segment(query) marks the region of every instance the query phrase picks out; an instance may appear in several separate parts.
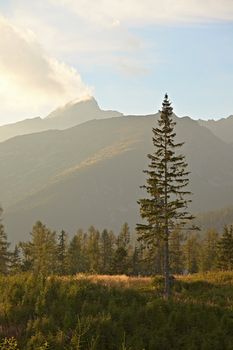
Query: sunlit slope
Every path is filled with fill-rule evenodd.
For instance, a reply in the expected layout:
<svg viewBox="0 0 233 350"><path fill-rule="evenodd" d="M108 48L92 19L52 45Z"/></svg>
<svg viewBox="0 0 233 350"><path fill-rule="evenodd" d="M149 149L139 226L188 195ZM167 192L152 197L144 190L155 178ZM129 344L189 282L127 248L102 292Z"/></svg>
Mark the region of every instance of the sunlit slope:
<svg viewBox="0 0 233 350"><path fill-rule="evenodd" d="M15 138L0 144L0 160L1 164L0 183L1 202L5 209L5 222L10 236L19 239L27 236L33 223L39 219L51 226L58 229L62 227L71 232L80 227L86 227L93 224L101 228L105 227L118 229L123 222L128 221L133 227L138 219L138 210L137 199L145 193L138 187L144 183L144 175L142 171L147 165L146 154L153 151L151 127L155 125L157 116L137 117L131 116L100 120L96 120L62 131L49 131ZM193 211L198 212L219 208L233 204L233 147L223 142L208 130L189 118L177 119L177 140L186 141L182 151L186 155L191 173L191 189L193 193Z"/></svg>

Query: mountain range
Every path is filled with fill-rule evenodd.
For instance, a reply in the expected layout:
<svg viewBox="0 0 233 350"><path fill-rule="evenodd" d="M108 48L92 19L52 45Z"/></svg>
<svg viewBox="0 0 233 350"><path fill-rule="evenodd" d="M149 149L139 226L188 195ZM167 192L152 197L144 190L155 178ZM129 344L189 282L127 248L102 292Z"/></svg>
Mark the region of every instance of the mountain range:
<svg viewBox="0 0 233 350"><path fill-rule="evenodd" d="M231 115L227 118L222 118L218 120L200 120L198 121L200 125L207 127L212 133L221 139L225 142L229 143L233 143L233 115Z"/></svg>
<svg viewBox="0 0 233 350"><path fill-rule="evenodd" d="M115 111L105 111L101 110L96 100L92 97L91 97L83 101L72 101L68 103L64 106L58 108L50 114L45 118L38 117L24 120L14 123L0 126L0 142L4 141L15 136L29 134L38 132L42 131L55 129L60 130L66 129L71 127L93 119L100 119L109 118L122 115L123 114Z"/></svg>
<svg viewBox="0 0 233 350"><path fill-rule="evenodd" d="M64 229L73 234L79 227L86 228L92 224L101 229L105 227L118 230L125 220L134 228L136 223L140 221L137 200L145 195L144 191L139 187L145 183L143 171L147 166L148 162L146 155L153 151L152 138L152 127L156 125L159 114L143 116L125 116L118 112L101 110L93 98L87 101L69 104L53 112L45 119L37 118L6 126L0 127L1 142L0 147L0 198L4 211L4 223L11 241L17 241L28 238L29 233L36 220L40 220L56 230ZM215 133L205 122L192 120L188 117L179 118L174 116L176 123L177 141L185 141L182 151L186 156L190 172L190 189L193 193L191 210L195 213L210 211L233 205L233 144L229 137L225 143L223 132ZM226 123L233 123L232 117L225 119Z"/></svg>

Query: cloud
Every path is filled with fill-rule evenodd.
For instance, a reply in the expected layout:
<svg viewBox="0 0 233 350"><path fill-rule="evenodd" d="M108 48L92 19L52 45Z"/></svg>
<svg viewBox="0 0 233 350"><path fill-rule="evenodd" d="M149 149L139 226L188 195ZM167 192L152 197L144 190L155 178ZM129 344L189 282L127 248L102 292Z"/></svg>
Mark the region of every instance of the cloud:
<svg viewBox="0 0 233 350"><path fill-rule="evenodd" d="M66 64L48 56L42 47L38 43L34 34L29 30L22 29L14 25L6 18L0 17L0 78L0 93L2 109L7 113L8 108L11 112L13 108L18 111L27 109L28 112L34 113L44 108L48 110L75 98L81 99L93 93L90 88L84 84L80 76L76 70Z"/></svg>
<svg viewBox="0 0 233 350"><path fill-rule="evenodd" d="M78 17L76 12L70 10L69 6L62 7L58 2L50 2L46 0L40 0L40 6L34 2L29 4L24 0L24 6L19 9L15 4L14 9L14 13L11 20L20 27L25 26L35 33L39 41L43 43L43 47L49 52L57 57L66 58L80 67L89 72L95 70L95 68L107 70L115 70L116 74L121 74L129 76L140 75L148 72L148 68L143 67L143 61L140 62L140 53L145 46L145 38L142 38L121 25L118 20L114 20L109 24L106 22L101 24ZM49 7L49 11L44 11L45 3ZM137 55L137 62L135 63L135 55ZM133 67L129 66L131 60Z"/></svg>
<svg viewBox="0 0 233 350"><path fill-rule="evenodd" d="M8 19L0 17L0 97L1 101L0 114L0 124L5 123L4 116L20 119L37 115L44 115L56 107L76 98L83 98L87 95L92 95L92 91L82 80L78 71L85 71L91 79L101 79L97 83L102 83L102 74L122 74L128 79L140 78L151 73L151 69L157 68L164 59L157 48L156 36L151 37L147 28L158 25L184 25L204 23L214 21L233 21L233 0L120 0L42 0L38 1L24 0L12 0L0 5L2 13L9 15ZM63 62L70 62L74 68Z"/></svg>
<svg viewBox="0 0 233 350"><path fill-rule="evenodd" d="M126 0L122 1L118 0L50 0L51 2L63 5L73 11L78 15L86 20L98 23L104 26L113 26L123 23L124 25L137 24L146 24L176 22L198 22L218 20L233 20L233 0L187 0L143 0Z"/></svg>
<svg viewBox="0 0 233 350"><path fill-rule="evenodd" d="M144 66L141 62L135 59L128 57L122 57L118 59L117 58L116 66L117 66L119 71L125 75L133 77L136 77L146 75L150 73L150 69L149 68Z"/></svg>

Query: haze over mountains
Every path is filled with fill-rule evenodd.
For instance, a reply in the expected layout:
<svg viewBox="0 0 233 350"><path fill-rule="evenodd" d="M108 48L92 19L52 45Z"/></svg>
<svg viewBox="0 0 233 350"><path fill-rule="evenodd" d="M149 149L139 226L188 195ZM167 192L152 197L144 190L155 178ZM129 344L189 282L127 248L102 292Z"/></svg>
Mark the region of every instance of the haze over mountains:
<svg viewBox="0 0 233 350"><path fill-rule="evenodd" d="M92 97L91 97L83 101L72 101L50 113L47 117L43 119L39 117L23 120L19 122L2 126L0 126L0 142L4 141L10 138L15 136L29 134L42 131L53 129L63 130L90 120L95 119L99 119L110 118L116 116L120 116L123 114L115 111L104 111L100 109L96 100Z"/></svg>
<svg viewBox="0 0 233 350"><path fill-rule="evenodd" d="M57 110L46 118L14 124L13 129L28 135L14 137L0 143L0 200L4 210L4 221L10 239L14 241L27 238L32 226L36 220L41 220L55 229L63 228L73 234L79 227L86 228L92 224L101 229L105 227L118 230L125 220L133 227L140 220L137 200L146 194L138 187L146 182L142 170L146 168L148 163L146 155L153 150L151 130L160 114L145 116L124 116L118 112L102 111L94 99L85 102L69 104L65 107ZM233 145L225 142L206 127L188 117L181 118L175 117L177 124L177 140L186 141L182 151L186 156L191 172L191 189L194 194L192 208L195 213L222 208L233 204ZM9 126L0 128L0 135L5 128L10 136ZM65 130L43 130L52 127Z"/></svg>
<svg viewBox="0 0 233 350"><path fill-rule="evenodd" d="M109 110L105 111L100 108L94 97L90 97L82 101L71 101L65 105L54 110L45 118L38 117L27 119L14 123L0 126L0 142L4 141L15 136L29 134L49 130L63 130L90 120L97 119L102 119L123 116L123 114L117 111ZM213 134L228 143L233 143L233 114L227 118L223 118L218 120L208 119L210 120L203 120L199 119L198 122L201 126L204 126L211 130Z"/></svg>
<svg viewBox="0 0 233 350"><path fill-rule="evenodd" d="M211 130L213 134L214 134L224 141L228 143L233 143L233 115L232 115L227 118L223 118L218 120L199 120L199 124L206 127Z"/></svg>

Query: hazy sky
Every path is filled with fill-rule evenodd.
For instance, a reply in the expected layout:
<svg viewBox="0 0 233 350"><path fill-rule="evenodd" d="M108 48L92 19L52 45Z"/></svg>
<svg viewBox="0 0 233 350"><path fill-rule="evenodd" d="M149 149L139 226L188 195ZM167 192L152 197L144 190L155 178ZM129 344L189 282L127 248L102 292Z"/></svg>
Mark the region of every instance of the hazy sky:
<svg viewBox="0 0 233 350"><path fill-rule="evenodd" d="M188 115L194 118L214 118L225 117L233 113L233 0L83 0L0 0L0 124L39 115L43 117L56 107L74 99L82 99L93 94L102 108L119 110L124 113L151 113L159 109L165 91L170 95L175 111L179 115Z"/></svg>

